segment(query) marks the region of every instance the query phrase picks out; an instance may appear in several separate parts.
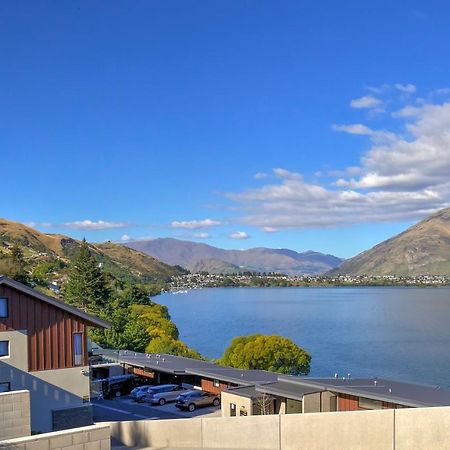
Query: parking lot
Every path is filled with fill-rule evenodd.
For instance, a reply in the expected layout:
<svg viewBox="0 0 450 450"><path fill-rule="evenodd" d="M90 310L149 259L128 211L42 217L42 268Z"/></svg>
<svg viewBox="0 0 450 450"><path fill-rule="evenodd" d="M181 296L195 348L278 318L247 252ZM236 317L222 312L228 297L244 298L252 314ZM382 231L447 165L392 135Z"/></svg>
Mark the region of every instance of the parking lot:
<svg viewBox="0 0 450 450"><path fill-rule="evenodd" d="M214 407L207 407L199 408L192 412L182 411L175 407L175 403L168 403L162 406L154 406L144 403L137 403L127 396L107 400L91 400L94 407L94 422L116 421L147 420L190 418L202 416L203 417L220 417L221 413L220 408Z"/></svg>

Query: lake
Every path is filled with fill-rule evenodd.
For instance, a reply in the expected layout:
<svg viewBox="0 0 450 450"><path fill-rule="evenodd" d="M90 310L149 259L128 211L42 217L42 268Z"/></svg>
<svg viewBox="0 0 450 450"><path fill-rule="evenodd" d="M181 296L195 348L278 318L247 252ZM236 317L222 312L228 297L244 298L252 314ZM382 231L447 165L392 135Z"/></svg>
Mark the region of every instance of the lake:
<svg viewBox="0 0 450 450"><path fill-rule="evenodd" d="M288 337L312 354L311 376L333 376L336 372L343 376L372 376L396 378L413 381L450 386L450 288L403 288L397 287L301 288L220 288L192 290L185 294L162 294L154 299L168 307L172 318L180 330L180 339L207 357L216 358L221 356L233 337L253 333L278 334Z"/></svg>

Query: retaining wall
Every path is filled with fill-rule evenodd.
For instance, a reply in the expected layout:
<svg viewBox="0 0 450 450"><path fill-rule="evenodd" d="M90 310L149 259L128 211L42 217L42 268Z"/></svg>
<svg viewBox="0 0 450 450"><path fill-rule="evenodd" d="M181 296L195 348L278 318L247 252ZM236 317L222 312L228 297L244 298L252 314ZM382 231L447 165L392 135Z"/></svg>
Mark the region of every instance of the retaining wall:
<svg viewBox="0 0 450 450"><path fill-rule="evenodd" d="M30 419L30 396L29 391L24 390L22 391L16 391L0 393L0 440L5 439L9 439L24 436L28 436L31 434Z"/></svg>
<svg viewBox="0 0 450 450"><path fill-rule="evenodd" d="M204 418L178 420L159 420L110 423L112 436L128 446L225 449L229 448L247 450L354 450L359 449L372 450L428 450L450 448L450 407L428 408L321 413L238 417Z"/></svg>
<svg viewBox="0 0 450 450"><path fill-rule="evenodd" d="M32 436L0 441L0 449L23 450L111 450L110 433L110 429L108 425L95 425L86 427L43 434Z"/></svg>

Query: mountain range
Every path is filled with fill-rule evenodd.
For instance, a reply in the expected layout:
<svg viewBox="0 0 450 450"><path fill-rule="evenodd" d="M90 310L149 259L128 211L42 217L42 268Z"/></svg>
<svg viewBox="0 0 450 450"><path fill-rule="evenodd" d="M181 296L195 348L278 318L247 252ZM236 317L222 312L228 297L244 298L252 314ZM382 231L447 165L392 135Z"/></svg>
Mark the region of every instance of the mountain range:
<svg viewBox="0 0 450 450"><path fill-rule="evenodd" d="M202 243L180 240L172 238L159 238L154 240L134 241L124 244L128 247L152 256L170 265L177 265L194 272L206 271L210 273L231 273L247 271L264 272L275 272L295 275L324 273L339 266L343 260L335 256L323 254L318 252L310 251L300 253L290 249L275 249L259 247L246 250L226 250Z"/></svg>
<svg viewBox="0 0 450 450"><path fill-rule="evenodd" d="M331 275L338 274L361 275L406 275L410 276L419 275L443 275L450 276L450 207L439 211L399 234L350 259L346 260L336 269L330 272Z"/></svg>
<svg viewBox="0 0 450 450"><path fill-rule="evenodd" d="M9 254L9 249L15 244L21 248L27 261L33 266L41 261L60 260L67 264L78 252L81 242L67 236L58 234L45 234L23 224L0 218L0 256ZM170 276L183 273L182 269L172 267L146 254L141 253L130 248L117 244L108 242L99 244L89 244L89 248L98 261L103 264L106 270L120 279L146 282L151 281L162 280Z"/></svg>

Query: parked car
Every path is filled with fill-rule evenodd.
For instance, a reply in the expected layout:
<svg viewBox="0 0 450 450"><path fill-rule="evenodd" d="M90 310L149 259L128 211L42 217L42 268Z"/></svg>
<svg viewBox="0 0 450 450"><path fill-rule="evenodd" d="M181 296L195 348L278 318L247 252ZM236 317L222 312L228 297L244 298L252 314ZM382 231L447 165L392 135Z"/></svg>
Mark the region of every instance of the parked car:
<svg viewBox="0 0 450 450"><path fill-rule="evenodd" d="M175 401L178 396L182 393L188 391L185 387L174 384L168 384L164 385L156 386L153 389L149 390L144 399L144 401L149 403L154 404L164 405L165 403Z"/></svg>
<svg viewBox="0 0 450 450"><path fill-rule="evenodd" d="M180 409L185 409L191 412L199 407L210 406L220 406L220 398L218 395L203 391L197 390L190 390L182 394L177 397L175 406Z"/></svg>
<svg viewBox="0 0 450 450"><path fill-rule="evenodd" d="M144 386L139 386L135 388L130 392L130 396L133 400L137 402L141 402L144 401L145 395L152 389L156 387L153 385L142 385Z"/></svg>

